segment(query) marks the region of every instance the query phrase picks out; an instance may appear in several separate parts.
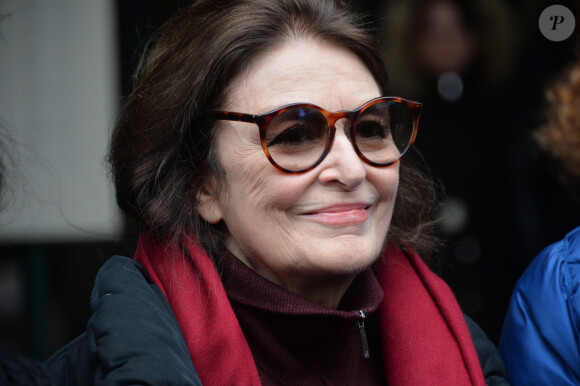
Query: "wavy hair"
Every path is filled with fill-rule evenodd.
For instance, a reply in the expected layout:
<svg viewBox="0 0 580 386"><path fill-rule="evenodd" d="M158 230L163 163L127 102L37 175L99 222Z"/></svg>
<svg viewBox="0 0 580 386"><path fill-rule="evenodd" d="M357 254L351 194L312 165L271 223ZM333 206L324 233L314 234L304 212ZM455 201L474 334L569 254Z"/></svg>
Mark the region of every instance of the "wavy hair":
<svg viewBox="0 0 580 386"><path fill-rule="evenodd" d="M545 156L550 167L554 169L557 177L568 192L576 202L580 203L580 66L580 59L565 69L558 80L549 87L546 93L546 97L549 104L545 112L545 122L532 134L537 145Z"/></svg>

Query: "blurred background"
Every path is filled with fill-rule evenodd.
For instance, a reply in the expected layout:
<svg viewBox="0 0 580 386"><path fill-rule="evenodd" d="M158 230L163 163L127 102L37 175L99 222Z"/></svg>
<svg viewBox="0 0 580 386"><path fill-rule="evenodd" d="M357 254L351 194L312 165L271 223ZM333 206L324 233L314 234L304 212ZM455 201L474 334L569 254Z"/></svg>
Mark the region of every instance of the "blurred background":
<svg viewBox="0 0 580 386"><path fill-rule="evenodd" d="M117 210L104 159L108 139L120 101L129 92L131 75L150 32L187 1L169 0L50 0L0 0L0 153L5 175L0 215L0 350L24 354L42 360L83 331L89 316L89 297L97 270L113 254L132 255L135 239ZM392 94L420 101L425 105L416 146L447 190L441 232L447 241L439 257L438 271L451 286L466 314L472 316L496 344L513 285L531 260L546 245L557 240L580 223L580 211L570 201L543 163L529 135L542 121L545 88L567 64L580 57L580 26L564 41L550 41L538 29L538 17L552 2L536 0L381 0L351 0L352 7L363 13L378 37L391 75ZM578 1L557 1L571 10L579 23L580 15Z"/></svg>

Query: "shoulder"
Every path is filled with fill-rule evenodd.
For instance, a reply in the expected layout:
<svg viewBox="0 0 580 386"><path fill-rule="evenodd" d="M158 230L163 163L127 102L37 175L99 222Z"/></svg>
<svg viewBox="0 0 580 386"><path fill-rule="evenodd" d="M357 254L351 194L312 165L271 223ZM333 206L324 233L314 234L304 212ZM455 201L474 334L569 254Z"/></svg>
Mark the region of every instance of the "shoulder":
<svg viewBox="0 0 580 386"><path fill-rule="evenodd" d="M514 289L504 323L499 347L507 368L509 380L516 382L546 381L562 384L580 384L580 352L578 348L579 342L580 310L580 294L578 290L580 283L580 228L576 228L559 241L545 248L533 261L518 281Z"/></svg>
<svg viewBox="0 0 580 386"><path fill-rule="evenodd" d="M55 354L46 362L54 375L64 383L78 384L72 379L85 379L80 384L104 383L121 384L128 380L142 380L150 385L155 379L162 383L169 380L178 384L195 384L199 381L194 369L180 329L161 290L151 282L138 263L131 259L119 256L113 256L103 266L98 273L90 300L92 314L85 333Z"/></svg>
<svg viewBox="0 0 580 386"><path fill-rule="evenodd" d="M546 247L532 262L518 281L513 292L512 301L528 309L540 308L545 311L556 306L555 301L559 299L565 302L575 303L576 290L580 282L580 227L570 232L561 240Z"/></svg>

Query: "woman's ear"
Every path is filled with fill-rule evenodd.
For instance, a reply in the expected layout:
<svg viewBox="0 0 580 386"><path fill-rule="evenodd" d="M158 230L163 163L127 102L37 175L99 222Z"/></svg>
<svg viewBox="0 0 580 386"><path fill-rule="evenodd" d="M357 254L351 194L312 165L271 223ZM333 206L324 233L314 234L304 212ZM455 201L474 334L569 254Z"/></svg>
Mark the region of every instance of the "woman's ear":
<svg viewBox="0 0 580 386"><path fill-rule="evenodd" d="M196 198L197 204L196 208L201 217L206 221L211 224L216 224L221 221L223 217L222 213L222 209L220 203L218 199L218 191L215 187L216 183L212 183L207 187L201 189Z"/></svg>

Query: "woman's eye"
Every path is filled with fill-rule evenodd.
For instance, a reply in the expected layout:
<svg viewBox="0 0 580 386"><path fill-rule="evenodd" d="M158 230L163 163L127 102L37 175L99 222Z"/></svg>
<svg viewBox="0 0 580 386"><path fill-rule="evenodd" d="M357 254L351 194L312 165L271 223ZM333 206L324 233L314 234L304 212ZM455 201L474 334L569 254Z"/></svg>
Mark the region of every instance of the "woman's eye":
<svg viewBox="0 0 580 386"><path fill-rule="evenodd" d="M362 122L357 125L356 130L357 137L372 139L370 138L384 139L390 137L390 130L389 126L381 122L371 121L366 122Z"/></svg>
<svg viewBox="0 0 580 386"><path fill-rule="evenodd" d="M313 130L309 127L305 125L297 125L285 130L281 133L274 137L268 144L268 146L290 146L295 145L302 144L306 142L311 141L316 139Z"/></svg>

